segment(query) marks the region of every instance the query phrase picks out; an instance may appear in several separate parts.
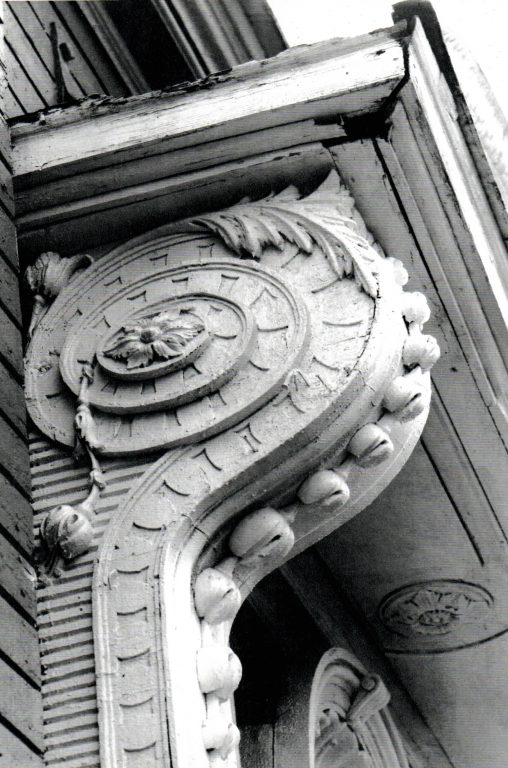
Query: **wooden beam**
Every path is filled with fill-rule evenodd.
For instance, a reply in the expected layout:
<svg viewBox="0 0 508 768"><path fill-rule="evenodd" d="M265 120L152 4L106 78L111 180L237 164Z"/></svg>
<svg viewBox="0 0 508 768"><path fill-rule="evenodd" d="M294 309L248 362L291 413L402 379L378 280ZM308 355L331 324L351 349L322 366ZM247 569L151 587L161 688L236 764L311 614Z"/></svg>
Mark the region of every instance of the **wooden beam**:
<svg viewBox="0 0 508 768"><path fill-rule="evenodd" d="M127 99L90 99L75 107L51 110L34 121L17 122L12 128L14 173L19 185L58 178L72 169L76 172L176 149L308 118L315 119L341 115L354 115L374 110L387 99L405 76L402 37L404 26L394 28L351 40L334 41L291 49L269 60L242 65L229 73L215 75L199 83Z"/></svg>

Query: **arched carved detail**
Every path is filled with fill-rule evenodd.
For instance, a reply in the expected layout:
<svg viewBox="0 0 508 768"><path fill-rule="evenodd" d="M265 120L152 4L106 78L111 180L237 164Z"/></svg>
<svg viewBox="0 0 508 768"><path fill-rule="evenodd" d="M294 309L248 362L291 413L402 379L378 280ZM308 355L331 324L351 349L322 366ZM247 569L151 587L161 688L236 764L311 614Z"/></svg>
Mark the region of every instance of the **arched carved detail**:
<svg viewBox="0 0 508 768"><path fill-rule="evenodd" d="M368 673L360 662L351 653L339 648L333 648L324 655L317 668L311 685L309 708L309 768L402 768L409 768L405 748L388 708L390 695L379 675Z"/></svg>
<svg viewBox="0 0 508 768"><path fill-rule="evenodd" d="M235 728L230 696L239 679L240 665L228 647L229 630L239 605L258 580L286 559L329 533L370 503L400 469L420 436L430 403L429 369L439 355L436 342L421 332L430 312L423 296L402 291L408 275L398 261L385 258L372 246L337 175L332 175L315 193L301 200L293 188L277 196L165 227L119 248L71 282L41 319L30 348L27 373L28 404L33 419L44 432L67 446L74 442L76 397L82 400L82 366L93 369L86 388L87 432L95 453L116 456L165 451L145 473L113 517L102 543L94 580L94 631L103 764L109 767L237 765Z"/></svg>

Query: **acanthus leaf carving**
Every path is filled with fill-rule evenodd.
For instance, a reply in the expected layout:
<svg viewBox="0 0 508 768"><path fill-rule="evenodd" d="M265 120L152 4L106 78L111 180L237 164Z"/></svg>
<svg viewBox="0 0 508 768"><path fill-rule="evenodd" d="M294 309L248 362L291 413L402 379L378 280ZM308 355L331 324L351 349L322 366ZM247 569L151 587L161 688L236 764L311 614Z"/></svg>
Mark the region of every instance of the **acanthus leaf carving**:
<svg viewBox="0 0 508 768"><path fill-rule="evenodd" d="M87 254L79 254L69 257L63 257L58 253L49 251L43 253L36 259L35 263L27 268L25 274L25 281L34 298L34 305L28 333L28 337L31 338L39 321L49 305L59 294L77 270L90 266L93 261L91 256Z"/></svg>
<svg viewBox="0 0 508 768"><path fill-rule="evenodd" d="M429 377L413 358L405 371L402 353L410 326L420 333L427 314L421 301L405 302L405 271L396 260L385 262L365 235L352 211L352 199L335 176L304 199L295 190L167 227L118 248L69 287L38 327L42 345L54 352L50 367L33 343L28 384L35 422L69 446L76 434L92 465L89 521L102 486L95 452L115 457L163 449L167 451L145 473L111 523L101 553L94 586L96 641L104 653L97 656L99 698L112 704L100 715L104 722L103 762L113 768L123 759L117 748L123 737L117 729L124 704L145 699L148 687L156 698L150 724L161 755L168 753L166 704L157 698L156 684L170 667L181 683L184 668L197 694L190 712L180 700L178 684L169 694L179 721L205 712L199 747L184 745L180 764L194 764L189 751L199 752L196 766L234 752L238 737L229 698L240 677L230 653L227 633L245 596L257 580L284 561L299 542L312 543L371 501L401 465L421 432L429 400L418 392L429 393ZM118 681L130 672L131 624L125 620L134 585L144 617L150 664L138 690L123 691ZM189 307L201 323L199 332L184 335L174 357L155 345L169 331L168 318L182 318ZM62 385L77 397L77 410L60 429L59 398L52 397ZM184 650L179 642L180 621L163 623L176 605L192 638ZM178 583L189 591L176 599L171 591L182 562L189 567ZM180 666L167 657L175 644L186 657ZM145 589L163 577L164 568L173 569L164 588ZM56 520L51 541L63 549ZM172 548L185 553L174 565ZM129 368L130 353L140 352ZM209 333L208 347L199 340ZM58 321L66 331L54 332ZM196 566L201 556L207 567Z"/></svg>
<svg viewBox="0 0 508 768"><path fill-rule="evenodd" d="M373 298L377 295L378 285L376 275L376 255L371 246L363 236L358 233L356 223L351 216L351 204L348 196L338 195L331 175L314 193L302 198L296 187L288 187L282 192L260 201L245 200L225 211L200 216L191 220L192 225L210 230L219 235L231 250L241 256L246 254L258 259L266 245L282 249L284 241L295 244L301 253L311 255L316 246L324 253L338 278L353 276L357 285Z"/></svg>

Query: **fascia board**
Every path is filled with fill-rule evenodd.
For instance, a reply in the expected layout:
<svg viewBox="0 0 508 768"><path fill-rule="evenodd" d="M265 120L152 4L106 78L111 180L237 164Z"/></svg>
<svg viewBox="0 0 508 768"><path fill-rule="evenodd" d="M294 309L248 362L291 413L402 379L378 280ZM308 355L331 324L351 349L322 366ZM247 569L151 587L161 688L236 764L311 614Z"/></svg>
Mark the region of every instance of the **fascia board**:
<svg viewBox="0 0 508 768"><path fill-rule="evenodd" d="M103 98L87 100L75 107L51 110L14 123L12 129L14 175L18 187L37 184L69 174L149 156L163 152L307 119L329 119L335 116L347 117L374 111L389 98L405 77L403 24L389 29L347 41L339 40L291 49L269 60L249 63L194 84L187 84L167 92L152 93L126 99Z"/></svg>

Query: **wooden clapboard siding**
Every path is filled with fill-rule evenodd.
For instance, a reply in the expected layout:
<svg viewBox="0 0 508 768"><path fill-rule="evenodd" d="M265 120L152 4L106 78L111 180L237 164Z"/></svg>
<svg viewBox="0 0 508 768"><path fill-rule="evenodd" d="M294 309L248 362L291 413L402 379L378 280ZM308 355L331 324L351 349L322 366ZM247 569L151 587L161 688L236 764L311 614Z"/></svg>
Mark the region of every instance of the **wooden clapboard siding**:
<svg viewBox="0 0 508 768"><path fill-rule="evenodd" d="M50 585L42 586L38 591L38 623L41 648L45 760L47 766L60 766L63 762L70 768L99 768L99 750L92 615L91 581L98 547L96 543L89 552L66 566L61 576ZM31 465L36 537L44 515L55 506L63 503L78 504L87 493L89 468L75 465L72 455L34 433L30 441ZM143 472L152 459L131 459L120 462L102 461L108 486L102 495L94 523L97 544L111 516L132 484Z"/></svg>
<svg viewBox="0 0 508 768"><path fill-rule="evenodd" d="M55 25L59 45L65 45L72 58L63 63L72 86L72 95L76 98L94 94L117 96L129 95L134 92L125 82L121 73L76 3L72 2L28 2L22 0L6 4L5 10L6 36L6 49L5 54L9 83L5 96L7 116L13 117L40 110L58 103L54 53L50 36L51 24Z"/></svg>
<svg viewBox="0 0 508 768"><path fill-rule="evenodd" d="M49 105L45 100L28 74L28 70L21 61L15 49L11 46L9 41L5 40L5 62L7 69L10 85L15 96L20 105L20 110L18 114L24 114L34 112L45 108ZM17 115L8 115L10 117Z"/></svg>
<svg viewBox="0 0 508 768"><path fill-rule="evenodd" d="M34 752L5 726L0 721L0 768L41 768L42 764L41 757Z"/></svg>
<svg viewBox="0 0 508 768"><path fill-rule="evenodd" d="M10 29L7 31L12 38L12 45L16 47L14 40L24 37L33 50L32 54L34 65L39 63L39 70L43 69L54 83L54 60L49 31L44 27L30 2L7 3L6 15Z"/></svg>
<svg viewBox="0 0 508 768"><path fill-rule="evenodd" d="M30 682L40 687L40 662L38 650L38 639L37 630L34 625L26 620L13 606L0 596L0 657L8 658L15 669Z"/></svg>
<svg viewBox="0 0 508 768"><path fill-rule="evenodd" d="M22 385L23 375L17 246L13 214L14 210L10 158L10 137L4 113L5 106L21 103L38 108L42 102L8 44L4 47L6 60L18 73L18 97L3 87L2 92L7 94L7 100L0 105L0 423L0 689L2 693L0 704L0 768L29 768L42 766L42 699L40 689L40 662L36 627L35 574L30 561L33 544L33 515L29 501L30 485L29 464L25 430L25 409ZM5 86L4 65L2 61L0 87ZM3 38L3 24L0 33Z"/></svg>
<svg viewBox="0 0 508 768"><path fill-rule="evenodd" d="M16 246L16 229L11 215L5 210L0 208L0 258L3 258L14 272L17 276L18 270L18 262Z"/></svg>
<svg viewBox="0 0 508 768"><path fill-rule="evenodd" d="M0 474L0 531L16 548L28 558L33 545L33 515L31 506L26 497L10 484L6 477Z"/></svg>
<svg viewBox="0 0 508 768"><path fill-rule="evenodd" d="M38 35L37 42L32 37L34 33L40 26L35 18L31 25L23 26L16 13L15 5L22 7L25 3L6 3L5 14L7 30L7 46L12 52L32 83L34 88L47 105L56 102L56 84L53 65L50 39L42 29L43 35ZM45 62L39 53L39 46L44 52ZM44 36L47 40L47 44L40 45Z"/></svg>
<svg viewBox="0 0 508 768"><path fill-rule="evenodd" d="M121 78L105 57L104 52L91 28L80 10L75 3L65 1L48 3L65 28L76 49L81 53L76 63L78 65L75 70L71 61L71 70L82 87L85 88L89 77L85 65L85 61L93 73L95 81L101 88L100 92L112 95L127 95L128 93ZM86 91L90 93L94 91Z"/></svg>
<svg viewBox="0 0 508 768"><path fill-rule="evenodd" d="M13 370L15 376L21 381L23 380L23 359L21 335L19 323L15 324L4 310L0 306L0 360Z"/></svg>

